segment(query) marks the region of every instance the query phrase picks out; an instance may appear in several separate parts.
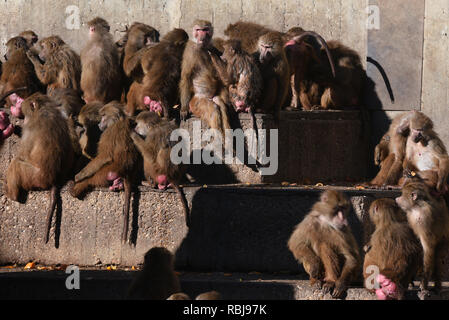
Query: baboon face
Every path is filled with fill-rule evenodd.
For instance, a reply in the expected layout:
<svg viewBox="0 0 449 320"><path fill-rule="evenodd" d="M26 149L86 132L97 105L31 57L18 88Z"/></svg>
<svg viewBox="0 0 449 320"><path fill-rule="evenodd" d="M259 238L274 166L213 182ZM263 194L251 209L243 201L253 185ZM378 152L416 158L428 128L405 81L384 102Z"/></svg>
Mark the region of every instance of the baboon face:
<svg viewBox="0 0 449 320"><path fill-rule="evenodd" d="M225 62L231 61L232 56L233 58L236 54L240 54L242 52L241 43L239 40L227 40L223 45L224 51L221 57L221 59Z"/></svg>
<svg viewBox="0 0 449 320"><path fill-rule="evenodd" d="M104 131L118 121L124 118L124 114L122 110L114 105L108 104L106 105L100 109L99 113L101 117L101 121L100 121L99 125L98 125L101 131Z"/></svg>
<svg viewBox="0 0 449 320"><path fill-rule="evenodd" d="M141 112L136 118L136 125L134 130L137 134L143 138L147 136L150 129L152 127L161 121L161 119L156 113L148 111L144 111L146 112Z"/></svg>
<svg viewBox="0 0 449 320"><path fill-rule="evenodd" d="M88 22L89 32L89 37L91 38L97 35L98 34L102 34L107 33L110 31L110 27L107 21L101 18L98 17Z"/></svg>
<svg viewBox="0 0 449 320"><path fill-rule="evenodd" d="M402 210L406 211L412 209L416 204L420 200L424 200L428 197L428 193L426 185L422 183L411 183L403 187L401 196L395 199L397 204Z"/></svg>
<svg viewBox="0 0 449 320"><path fill-rule="evenodd" d="M431 119L426 116L422 113L417 111L415 111L411 119L410 120L410 131L411 139L416 143L417 143L427 138L428 132L428 131L433 129L433 123Z"/></svg>
<svg viewBox="0 0 449 320"><path fill-rule="evenodd" d="M53 36L40 40L39 45L41 49L39 54L39 58L43 61L46 61L50 55L57 51L60 46L64 44L63 40L58 37L59 36Z"/></svg>
<svg viewBox="0 0 449 320"><path fill-rule="evenodd" d="M210 23L211 22L201 21L196 21L196 22L193 28L193 35L195 43L203 47L207 47L209 45L213 35L213 29Z"/></svg>
<svg viewBox="0 0 449 320"><path fill-rule="evenodd" d="M38 37L36 33L31 30L30 30L22 32L19 36L20 36L26 39L28 46L31 47L38 41Z"/></svg>
<svg viewBox="0 0 449 320"><path fill-rule="evenodd" d="M325 210L324 209L320 218L330 225L336 229L341 229L348 226L347 218L350 208L350 204L348 200L342 193L330 190L323 192L321 198L321 202L324 204Z"/></svg>
<svg viewBox="0 0 449 320"><path fill-rule="evenodd" d="M280 50L283 50L282 45L282 40L278 34L272 33L268 33L263 35L259 38L258 46L259 50L259 61L263 64L269 63L271 61L279 54Z"/></svg>

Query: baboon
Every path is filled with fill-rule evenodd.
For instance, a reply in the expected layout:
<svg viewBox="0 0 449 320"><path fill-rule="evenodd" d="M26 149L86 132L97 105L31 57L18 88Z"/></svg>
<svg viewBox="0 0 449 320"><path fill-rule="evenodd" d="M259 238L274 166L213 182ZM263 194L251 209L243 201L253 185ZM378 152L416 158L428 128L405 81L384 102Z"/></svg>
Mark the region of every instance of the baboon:
<svg viewBox="0 0 449 320"><path fill-rule="evenodd" d="M209 291L211 292L207 292L199 294L195 299L196 300L221 300L221 295L219 292L215 291ZM193 300L187 294L180 292L182 293L176 293L171 295L167 300Z"/></svg>
<svg viewBox="0 0 449 320"><path fill-rule="evenodd" d="M258 51L258 41L261 36L267 33L273 32L277 32L282 37L282 33L266 27L255 23L239 21L233 24L229 24L224 32L225 35L230 39L236 39L241 41L242 48L247 52L251 54Z"/></svg>
<svg viewBox="0 0 449 320"><path fill-rule="evenodd" d="M375 226L375 230L370 239L369 243L365 246L366 251L363 270L365 281L365 287L369 284L367 281L371 275L370 266L377 268L379 273L378 278L373 280L378 282L381 287L375 290L379 300L394 299L402 300L409 283L413 280L422 262L422 251L419 243L413 232L407 223L407 218L405 213L397 205L394 199L377 199L371 205L369 211L370 220Z"/></svg>
<svg viewBox="0 0 449 320"><path fill-rule="evenodd" d="M20 37L24 38L26 40L28 48L31 49L33 48L34 44L38 42L38 36L34 31L30 30L27 30L20 33L19 36Z"/></svg>
<svg viewBox="0 0 449 320"><path fill-rule="evenodd" d="M308 42L311 37L326 53L333 77L336 77L336 70L333 59L326 41L318 34L314 32L305 31L301 28L291 28L284 36L284 48L290 69L290 83L292 98L290 104L290 108L298 108L300 103L303 110L311 110L313 106L310 103L307 93L309 87L308 80L313 77L311 74L312 66L322 63L319 58L319 50L316 54L316 48Z"/></svg>
<svg viewBox="0 0 449 320"><path fill-rule="evenodd" d="M39 45L41 49L39 56L31 51L27 51L27 55L33 64L38 78L43 84L47 86L47 93L48 93L57 88L65 88L72 89L80 93L81 93L80 85L81 71L81 61L79 55L73 50L58 36L50 36L39 41ZM45 62L42 65L41 61Z"/></svg>
<svg viewBox="0 0 449 320"><path fill-rule="evenodd" d="M174 270L174 258L172 253L164 247L154 247L145 254L143 270L139 272L138 276L134 280L128 290L127 297L129 299L160 300L164 300L170 297L172 294L181 292L179 279Z"/></svg>
<svg viewBox="0 0 449 320"><path fill-rule="evenodd" d="M215 54L216 48L211 47L211 41L213 34L213 28L210 22L202 20L195 20L193 30L193 41L188 42L184 51L182 63L180 85L181 114L181 119L185 120L190 111L196 116L207 122L210 128L221 130L224 136L224 130L231 128L229 123L228 112L228 105L229 105L227 88L219 78L211 61L209 53Z"/></svg>
<svg viewBox="0 0 449 320"><path fill-rule="evenodd" d="M117 183L121 178L124 188L124 206L123 213L124 219L122 235L122 241L126 242L128 237L129 209L131 194L131 186L136 180L141 169L141 160L139 152L135 146L130 136L132 130L130 121L123 112L123 105L115 101L113 101L101 108L99 112L101 119L99 127L103 132L99 140L97 156L89 162L85 168L75 176L75 183L70 187L70 192L74 197L79 198L83 196L86 191L95 186L105 187L110 185L110 182Z"/></svg>
<svg viewBox="0 0 449 320"><path fill-rule="evenodd" d="M49 93L49 97L54 101L60 110L62 115L66 120L70 135L74 152L77 157L81 156L82 152L79 142L80 138L77 133L76 129L77 119L81 109L83 105L83 102L79 95L79 91L72 89L67 89L56 88Z"/></svg>
<svg viewBox="0 0 449 320"><path fill-rule="evenodd" d="M288 62L284 50L282 36L277 32L270 32L263 35L259 38L257 55L261 66L261 71L264 83L263 88L269 88L269 90L263 90L260 109L264 113L272 113L278 121L279 117L279 113L286 100L288 92L290 79L290 72Z"/></svg>
<svg viewBox="0 0 449 320"><path fill-rule="evenodd" d="M181 164L177 165L172 162L170 158L172 149L170 140L170 136L173 131L178 128L174 122L163 119L153 112L146 111L139 114L136 118L136 126L134 130L131 134L132 139L142 155L144 160L144 170L145 178L152 182L155 187L164 190L171 185L177 192L184 210L186 225L190 226L190 216L188 204L183 189L179 186L185 174L185 166Z"/></svg>
<svg viewBox="0 0 449 320"><path fill-rule="evenodd" d="M109 24L103 19L98 17L88 22L89 28L89 38L88 42L81 52L81 60L82 68L80 85L84 95L83 97L87 104L96 101L106 103L115 100L120 100L122 92L122 75L118 53L118 50L109 31L110 29Z"/></svg>
<svg viewBox="0 0 449 320"><path fill-rule="evenodd" d="M408 172L415 171L425 172L432 171L436 173L438 178L435 188L437 192L444 193L448 192L447 181L449 170L449 157L445 146L437 134L433 129L433 123L431 119L421 112L417 111L413 111L410 120L410 133L406 145L406 155L403 164L404 171Z"/></svg>
<svg viewBox="0 0 449 320"><path fill-rule="evenodd" d="M159 32L151 26L142 23L134 22L127 31L126 36L126 43L124 47L124 55L123 68L126 76L134 80L141 81L143 76L143 71L141 65L142 56L149 47L156 45L159 41Z"/></svg>
<svg viewBox="0 0 449 320"><path fill-rule="evenodd" d="M417 182L413 182L404 186L402 190L402 195L395 199L400 208L407 213L407 221L421 243L423 251L423 273L420 287L421 291L419 295L422 300L430 295L428 288L428 281L433 278L435 285L434 290L438 293L441 288L442 257L443 251L442 245L447 242L449 235L449 212L443 198L438 199L432 196L429 189L424 183Z"/></svg>
<svg viewBox="0 0 449 320"><path fill-rule="evenodd" d="M97 154L98 143L101 135L101 131L98 125L101 121L100 110L105 104L98 102L94 102L85 105L82 107L78 116L78 122L83 128L81 132L79 141L82 153L85 157L91 160L95 158Z"/></svg>
<svg viewBox="0 0 449 320"><path fill-rule="evenodd" d="M394 118L386 134L382 138L378 145L375 147L374 158L374 163L382 168L376 176L369 184L376 186L393 185L397 185L402 173L402 169L404 158L405 158L407 138L409 134L409 125L410 119L413 114L412 112L407 112L399 115Z"/></svg>
<svg viewBox="0 0 449 320"><path fill-rule="evenodd" d="M176 293L171 295L166 299L169 300L192 300L187 294L180 292L182 293Z"/></svg>
<svg viewBox="0 0 449 320"><path fill-rule="evenodd" d="M346 218L351 206L349 201L344 194L332 190L328 190L322 193L320 200L313 207L310 212L301 223L297 225L288 242L288 247L298 261L302 263L305 270L309 275L312 286L313 285L323 286L323 292L326 293L330 292L334 298L341 298L346 291L347 286L353 276L357 273L360 263L360 258L357 243L351 231Z"/></svg>
<svg viewBox="0 0 449 320"><path fill-rule="evenodd" d="M9 96L7 100L7 107L11 107L11 114L16 117L23 117L21 106L23 99L28 97L35 92L42 90L41 84L37 77L32 63L28 58L26 52L28 48L25 38L20 37L14 37L9 40L6 45L7 46L6 61L3 66L3 71L0 80L0 96L11 90L23 88L19 94L14 93Z"/></svg>
<svg viewBox="0 0 449 320"><path fill-rule="evenodd" d="M327 44L335 66L335 78L332 74L332 70L328 60L328 56L325 49L321 48L319 56L320 63L313 66L311 71L312 77L307 85L307 94L303 98L308 98L307 102L300 101L301 103L313 106L313 109L330 109L349 108L359 106L363 89L363 85L365 78L365 72L359 54L355 51L337 41L328 41Z"/></svg>
<svg viewBox="0 0 449 320"><path fill-rule="evenodd" d="M141 62L144 74L145 74L141 85L134 88L139 91L137 95L137 101L129 100L127 106L127 115L133 115L136 109L140 109L143 106L153 111L159 107L164 117L168 118L177 117L174 113L173 106L179 103L179 82L181 74L181 68L182 58L185 46L189 38L187 33L181 29L174 29L168 33L162 38L161 42L146 50L142 55ZM156 103L157 107L153 108Z"/></svg>
<svg viewBox="0 0 449 320"><path fill-rule="evenodd" d="M4 141L13 134L14 130L14 125L10 123L9 116L5 111L0 111L0 149L2 145L3 146Z"/></svg>
<svg viewBox="0 0 449 320"><path fill-rule="evenodd" d="M195 299L196 300L221 300L221 295L219 292L215 291L210 291L208 292L202 293L198 295Z"/></svg>
<svg viewBox="0 0 449 320"><path fill-rule="evenodd" d="M24 100L22 106L25 117L22 136L18 152L8 168L6 178L5 194L14 201L21 201L21 192L37 189L46 190L50 189L50 206L47 215L47 225L45 237L45 242L48 242L52 217L56 206L56 198L60 188L68 179L72 169L74 154L67 124L54 103L46 96L40 93L36 93Z"/></svg>

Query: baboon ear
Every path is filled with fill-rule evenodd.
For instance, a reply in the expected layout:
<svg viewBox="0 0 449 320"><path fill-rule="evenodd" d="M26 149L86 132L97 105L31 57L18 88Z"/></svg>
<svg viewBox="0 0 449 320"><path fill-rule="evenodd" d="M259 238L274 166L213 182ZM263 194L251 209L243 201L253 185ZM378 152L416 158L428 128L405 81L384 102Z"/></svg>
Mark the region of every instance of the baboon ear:
<svg viewBox="0 0 449 320"><path fill-rule="evenodd" d="M412 196L413 201L416 201L418 197L418 194L416 192L412 192L411 196Z"/></svg>
<svg viewBox="0 0 449 320"><path fill-rule="evenodd" d="M378 210L378 205L375 205L374 208L374 213L377 214Z"/></svg>
<svg viewBox="0 0 449 320"><path fill-rule="evenodd" d="M36 109L36 103L34 102L31 103L32 109L34 112Z"/></svg>

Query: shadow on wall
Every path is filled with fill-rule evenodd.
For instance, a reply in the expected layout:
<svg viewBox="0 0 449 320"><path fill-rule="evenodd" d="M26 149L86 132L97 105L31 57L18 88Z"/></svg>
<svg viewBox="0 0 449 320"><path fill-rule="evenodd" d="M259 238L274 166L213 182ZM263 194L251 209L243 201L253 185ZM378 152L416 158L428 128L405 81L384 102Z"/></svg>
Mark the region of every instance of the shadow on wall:
<svg viewBox="0 0 449 320"><path fill-rule="evenodd" d="M363 96L363 105L371 111L371 127L369 155L370 162L369 165L369 175L372 179L376 175L379 169L373 164L374 150L375 146L378 144L381 138L388 130L388 128L391 122L383 108L382 102L376 91L376 83L367 75L366 77ZM381 75L387 89L391 101L393 104L395 100L393 91L387 73L379 62L370 57L367 57L367 62L373 64L377 69Z"/></svg>

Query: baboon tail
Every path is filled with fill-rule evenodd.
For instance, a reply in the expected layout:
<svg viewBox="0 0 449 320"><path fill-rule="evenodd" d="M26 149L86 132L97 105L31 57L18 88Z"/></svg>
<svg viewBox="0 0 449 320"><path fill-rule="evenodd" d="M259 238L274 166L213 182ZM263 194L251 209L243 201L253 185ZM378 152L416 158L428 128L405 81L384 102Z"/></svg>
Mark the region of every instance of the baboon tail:
<svg viewBox="0 0 449 320"><path fill-rule="evenodd" d="M185 217L186 226L189 227L190 227L191 223L190 211L186 197L182 187L180 187L176 184L173 183L173 186L177 193L182 204Z"/></svg>
<svg viewBox="0 0 449 320"><path fill-rule="evenodd" d="M53 215L56 208L57 198L57 194L59 190L60 189L56 186L52 186L50 193L50 205L47 213L46 224L46 228L45 243L48 243L52 220Z"/></svg>
<svg viewBox="0 0 449 320"><path fill-rule="evenodd" d="M131 185L129 180L127 179L123 179L124 181L124 196L123 217L123 221L122 238L122 242L125 244L128 238L129 215L130 204L131 194Z"/></svg>

